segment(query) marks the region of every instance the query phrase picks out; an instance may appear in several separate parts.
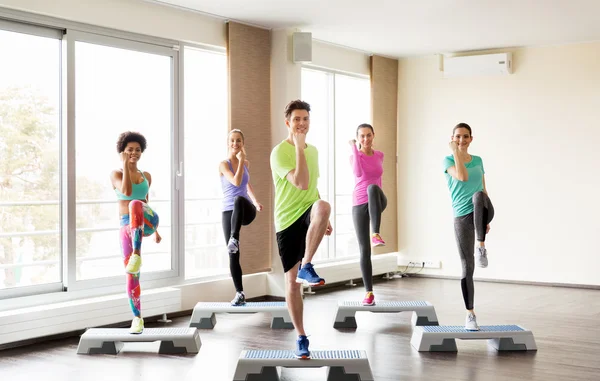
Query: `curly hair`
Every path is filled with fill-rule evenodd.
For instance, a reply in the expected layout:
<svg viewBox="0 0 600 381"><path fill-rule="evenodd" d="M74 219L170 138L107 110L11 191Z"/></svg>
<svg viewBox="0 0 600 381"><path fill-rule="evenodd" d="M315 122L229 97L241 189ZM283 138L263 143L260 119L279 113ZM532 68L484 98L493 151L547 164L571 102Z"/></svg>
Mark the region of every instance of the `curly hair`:
<svg viewBox="0 0 600 381"><path fill-rule="evenodd" d="M132 142L136 142L140 144L141 150L143 152L145 151L147 144L146 138L142 134L135 132L128 131L120 134L116 146L118 154L124 151L128 143Z"/></svg>
<svg viewBox="0 0 600 381"><path fill-rule="evenodd" d="M310 105L306 102L299 100L294 100L290 102L289 102L285 109L284 113L287 120L290 120L291 115L294 110L305 110L310 113Z"/></svg>

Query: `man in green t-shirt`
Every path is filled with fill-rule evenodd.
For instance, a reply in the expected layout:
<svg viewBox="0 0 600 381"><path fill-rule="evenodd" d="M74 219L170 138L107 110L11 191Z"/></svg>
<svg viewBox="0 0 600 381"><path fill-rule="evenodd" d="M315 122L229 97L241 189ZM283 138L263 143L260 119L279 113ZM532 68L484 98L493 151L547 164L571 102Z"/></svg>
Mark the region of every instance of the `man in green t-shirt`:
<svg viewBox="0 0 600 381"><path fill-rule="evenodd" d="M273 148L270 161L275 189L275 205L274 212L278 249L286 277L286 301L291 318L299 337L297 341L295 354L299 358L310 359L309 342L304 331L303 320L303 303L301 293L301 284L313 286L324 285L325 281L316 274L311 261L325 234L329 235L333 232L329 220L331 208L328 202L320 200L317 185L319 175L318 164L318 151L314 146L304 143L310 126L310 104L296 99L287 105L285 111L285 121L288 131L288 138Z"/></svg>

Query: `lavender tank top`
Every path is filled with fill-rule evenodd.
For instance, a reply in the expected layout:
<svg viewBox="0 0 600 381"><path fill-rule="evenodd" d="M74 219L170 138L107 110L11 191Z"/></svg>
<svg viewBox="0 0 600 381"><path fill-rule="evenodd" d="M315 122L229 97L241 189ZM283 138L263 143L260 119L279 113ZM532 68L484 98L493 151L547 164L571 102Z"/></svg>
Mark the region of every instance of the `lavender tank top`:
<svg viewBox="0 0 600 381"><path fill-rule="evenodd" d="M240 186L234 186L224 175L220 175L223 194L223 211L228 211L233 210L235 197L240 196L244 197L250 201L247 191L247 186L249 179L249 174L248 170L244 164L244 172L242 177L242 181ZM231 171L235 173L229 160L227 162Z"/></svg>

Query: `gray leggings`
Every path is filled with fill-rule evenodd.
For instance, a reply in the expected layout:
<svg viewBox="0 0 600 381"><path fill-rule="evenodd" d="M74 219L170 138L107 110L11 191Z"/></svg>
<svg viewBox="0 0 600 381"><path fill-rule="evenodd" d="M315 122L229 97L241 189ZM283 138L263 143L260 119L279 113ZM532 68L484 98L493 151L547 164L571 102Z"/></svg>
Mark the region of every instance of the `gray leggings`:
<svg viewBox="0 0 600 381"><path fill-rule="evenodd" d="M489 198L484 192L480 191L473 195L472 200L474 208L473 212L463 216L455 217L454 223L455 235L460 257L462 262L462 275L461 284L462 292L465 304L467 310L472 310L474 301L474 284L473 279L474 267L475 233L479 242L485 242L487 224L489 224L494 216L494 209Z"/></svg>
<svg viewBox="0 0 600 381"><path fill-rule="evenodd" d="M360 264L363 281L366 291L372 291L372 274L371 251L371 237L369 229L370 222L372 233L380 233L381 215L387 205L387 199L381 188L376 185L372 184L367 187L368 202L364 204L353 206L352 213L353 219L358 241L360 253Z"/></svg>

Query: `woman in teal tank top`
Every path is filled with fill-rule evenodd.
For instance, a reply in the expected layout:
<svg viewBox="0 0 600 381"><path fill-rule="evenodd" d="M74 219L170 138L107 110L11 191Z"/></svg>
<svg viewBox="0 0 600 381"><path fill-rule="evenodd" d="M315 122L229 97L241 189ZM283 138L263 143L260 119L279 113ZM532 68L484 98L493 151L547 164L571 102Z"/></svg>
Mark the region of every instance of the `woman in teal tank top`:
<svg viewBox="0 0 600 381"><path fill-rule="evenodd" d="M137 165L147 145L145 137L137 132L125 132L120 135L117 144L117 151L123 164L122 169L111 171L111 181L117 197L120 217L120 243L123 255L127 282L127 291L131 308L134 316L131 327L129 332L137 334L142 332L144 328L144 322L141 316L140 289L139 279L141 263L141 248L142 238L153 234L157 244L162 240L157 230L159 221L158 216L148 205L148 194L152 179L150 173L140 171Z"/></svg>
<svg viewBox="0 0 600 381"><path fill-rule="evenodd" d="M473 139L471 127L465 123L460 123L454 127L450 143L452 154L444 159L444 171L451 196L455 219L454 224L455 236L462 264L462 274L461 285L463 297L467 313L465 329L475 331L479 329L474 311L474 287L473 276L475 264L475 235L478 241L477 256L477 267L485 268L488 264L485 242L486 235L489 231L489 225L494 215L494 209L486 191L483 162L480 157L468 153L469 146Z"/></svg>

